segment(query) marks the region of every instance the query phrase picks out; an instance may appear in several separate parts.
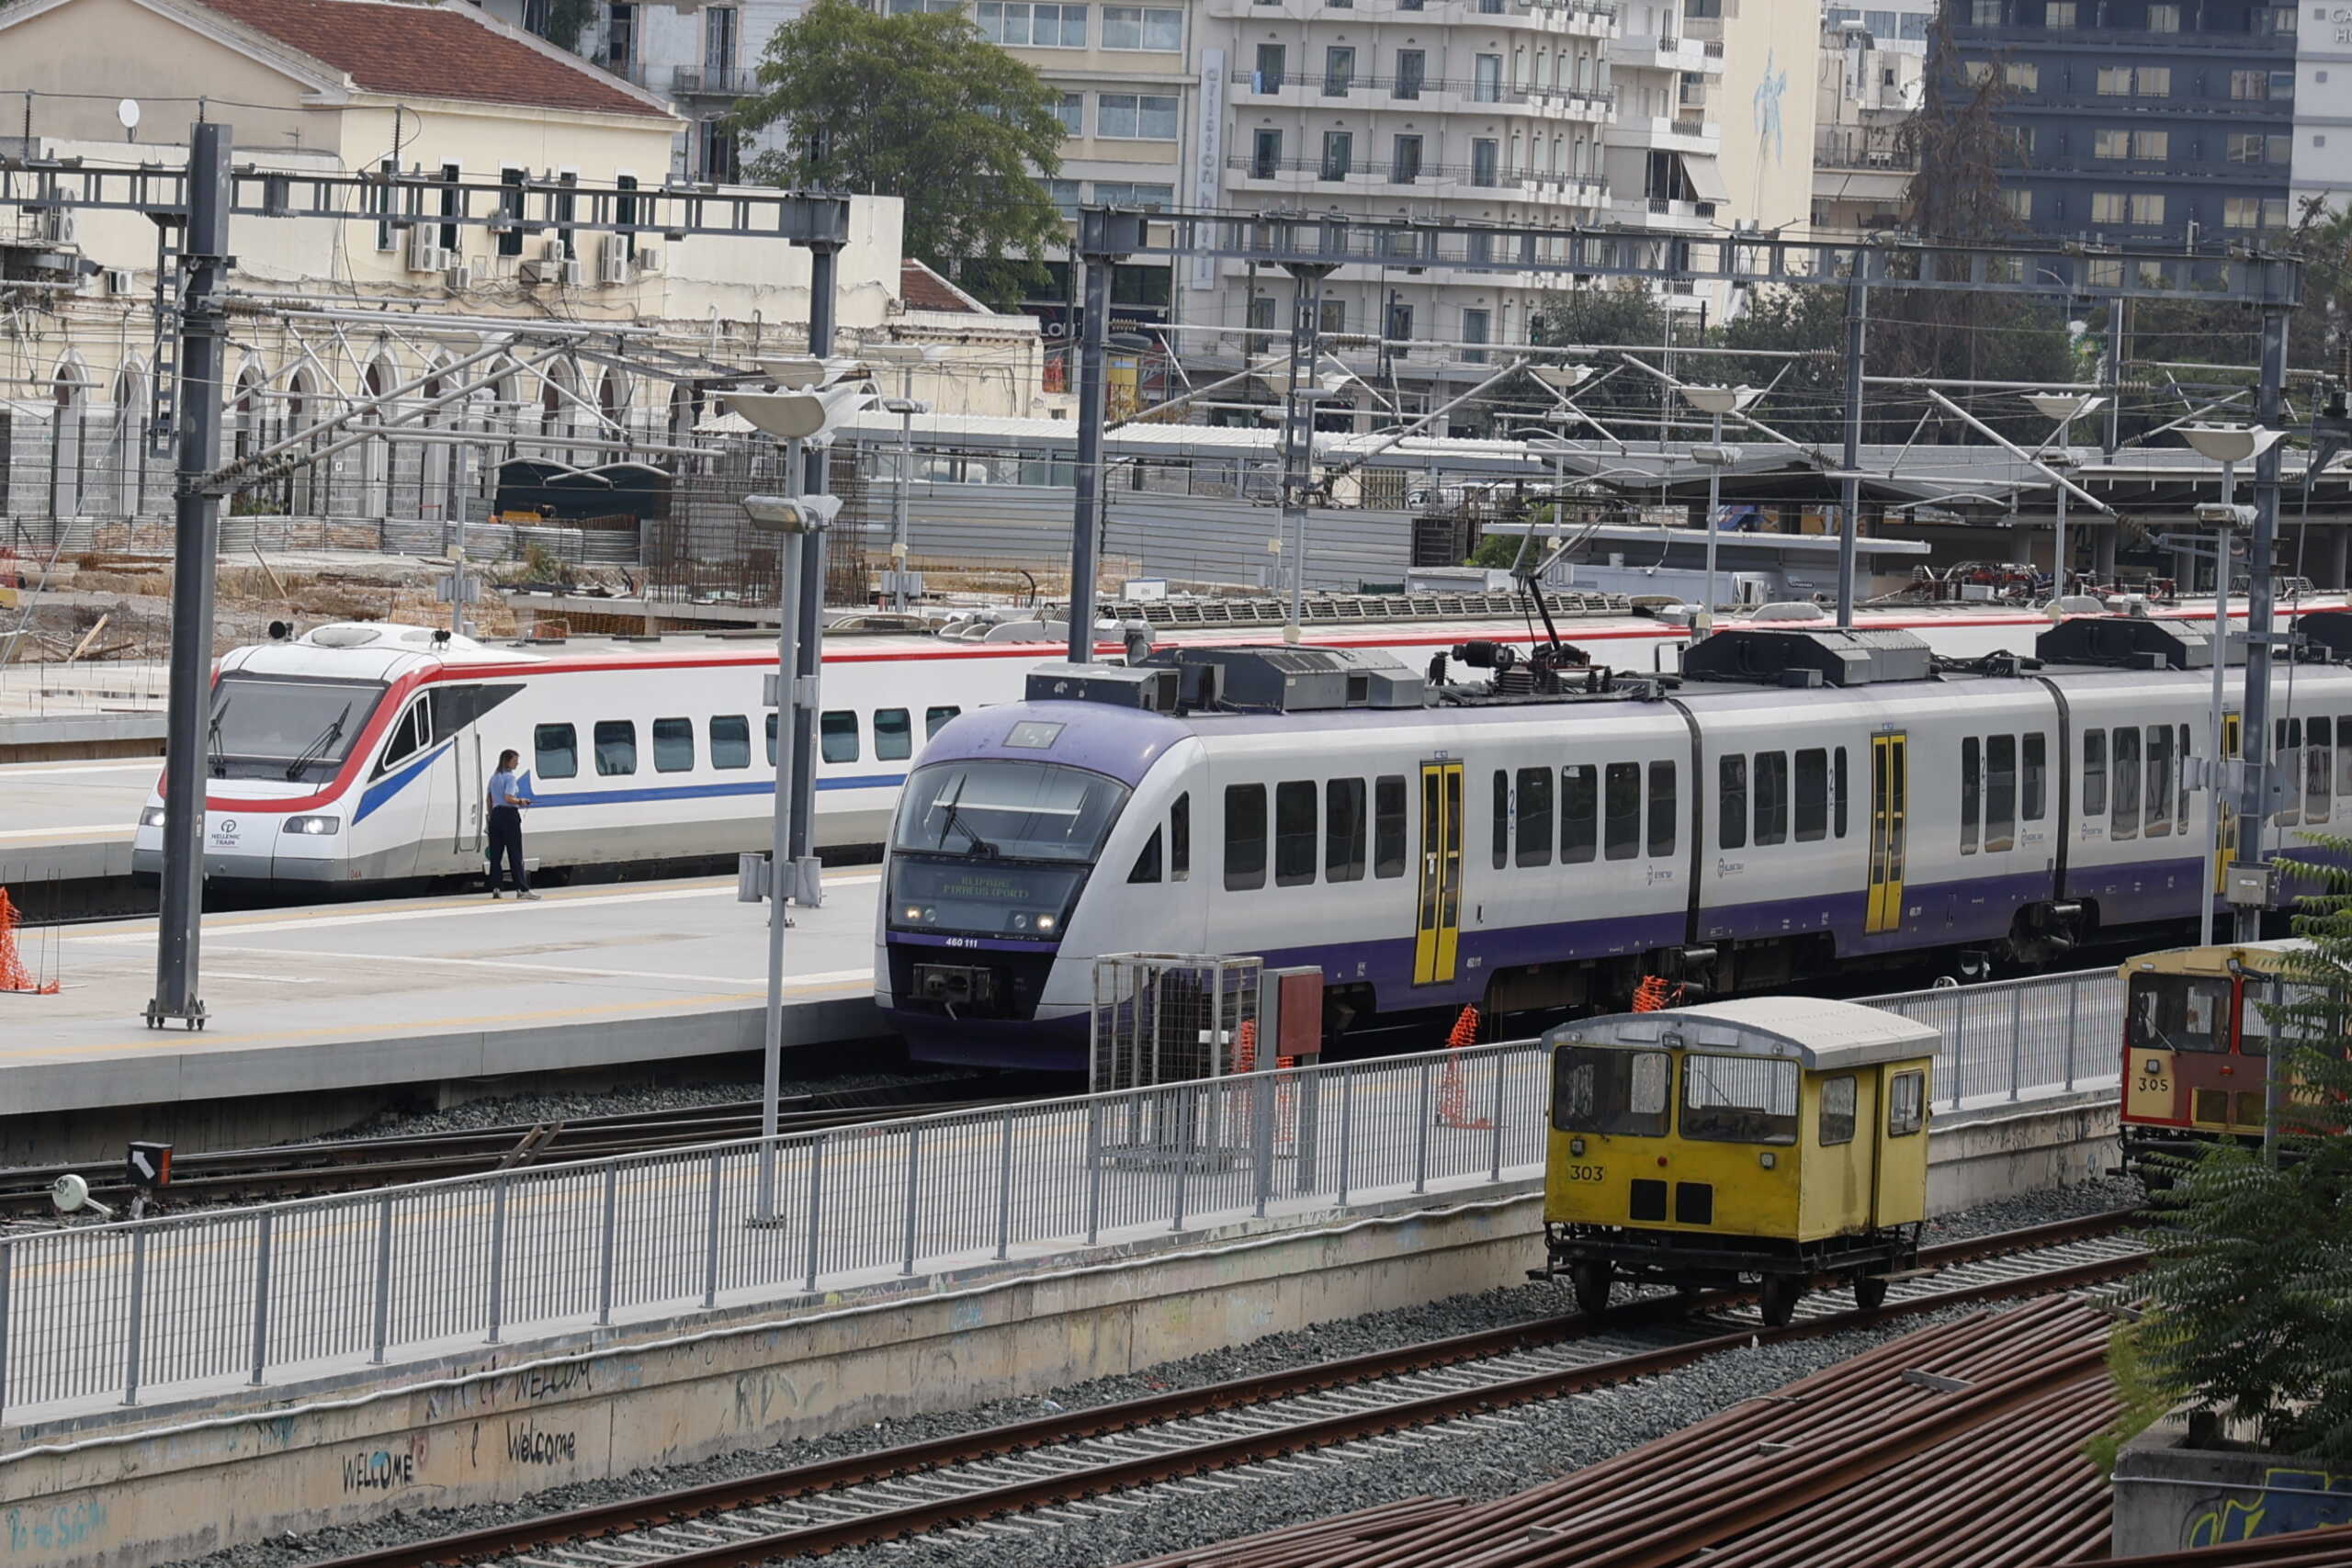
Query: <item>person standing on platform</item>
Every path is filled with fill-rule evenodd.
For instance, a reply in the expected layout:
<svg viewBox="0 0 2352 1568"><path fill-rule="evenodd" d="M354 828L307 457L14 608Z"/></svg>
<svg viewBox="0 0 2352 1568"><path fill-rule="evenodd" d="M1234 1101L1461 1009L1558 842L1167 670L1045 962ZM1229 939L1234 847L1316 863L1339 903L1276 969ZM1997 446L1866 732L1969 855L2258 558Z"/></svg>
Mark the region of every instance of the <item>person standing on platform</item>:
<svg viewBox="0 0 2352 1568"><path fill-rule="evenodd" d="M509 865L519 899L537 900L540 897L530 889L525 866L522 832L522 810L533 802L520 792L522 785L515 771L519 763L519 752L510 749L500 752L497 768L488 785L487 797L489 808L488 838L491 897L501 899L499 877L502 854Z"/></svg>

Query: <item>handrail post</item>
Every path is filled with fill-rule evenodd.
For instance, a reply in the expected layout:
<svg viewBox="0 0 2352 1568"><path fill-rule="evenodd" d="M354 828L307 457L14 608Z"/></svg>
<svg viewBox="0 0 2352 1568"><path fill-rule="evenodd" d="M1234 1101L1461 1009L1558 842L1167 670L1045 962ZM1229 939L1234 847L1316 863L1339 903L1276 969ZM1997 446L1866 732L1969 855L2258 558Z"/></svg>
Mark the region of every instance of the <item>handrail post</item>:
<svg viewBox="0 0 2352 1568"><path fill-rule="evenodd" d="M1952 1036L1958 1047L1955 1053L1953 1081L1953 1104L1956 1111L1965 1096L1967 1085L1966 1065L1972 1052L1967 1031L1967 992L1964 987L1953 988L1955 1020Z"/></svg>
<svg viewBox="0 0 2352 1568"><path fill-rule="evenodd" d="M1086 1155L1089 1176L1089 1189L1085 1242L1088 1247L1097 1246L1100 1233L1103 1199L1102 1118L1106 1108L1101 1100L1091 1098L1087 1102Z"/></svg>
<svg viewBox="0 0 2352 1568"><path fill-rule="evenodd" d="M391 1276L392 1195L388 1192L379 1200L372 1345L370 1363L379 1365L385 1364L389 1337Z"/></svg>
<svg viewBox="0 0 2352 1568"><path fill-rule="evenodd" d="M1165 1089L1171 1105L1182 1112L1173 1119L1181 1128L1182 1145L1175 1147L1176 1177L1173 1190L1173 1212L1170 1227L1170 1231L1182 1231L1183 1224L1192 1162L1198 1145L1196 1137L1197 1106L1189 1089Z"/></svg>
<svg viewBox="0 0 2352 1568"><path fill-rule="evenodd" d="M1350 1195L1353 1149L1352 1129L1356 1070L1353 1063L1341 1066L1341 1097L1340 1124L1340 1160L1335 1203L1341 1209L1346 1208Z"/></svg>
<svg viewBox="0 0 2352 1568"><path fill-rule="evenodd" d="M1505 1053L1498 1047L1493 1055L1494 1072L1494 1092L1490 1120L1492 1123L1489 1179L1491 1184L1499 1184L1503 1162L1505 1129Z"/></svg>
<svg viewBox="0 0 2352 1568"><path fill-rule="evenodd" d="M511 1179L493 1178L488 1287L488 1343L499 1343L503 1326L507 1220Z"/></svg>
<svg viewBox="0 0 2352 1568"><path fill-rule="evenodd" d="M600 1245L597 1323L600 1326L610 1325L613 1301L616 1242L617 1161L605 1164L603 1172L602 1193L602 1237Z"/></svg>
<svg viewBox="0 0 2352 1568"><path fill-rule="evenodd" d="M706 1258L703 1305L707 1309L715 1307L719 1272L719 1240L724 1150L715 1148L710 1154L706 1213Z"/></svg>
<svg viewBox="0 0 2352 1568"><path fill-rule="evenodd" d="M10 1392L9 1369L14 1251L14 1241L0 1236L0 1416L5 1416Z"/></svg>
<svg viewBox="0 0 2352 1568"><path fill-rule="evenodd" d="M1013 1112L1009 1106L1002 1113L1001 1128L1000 1165L998 1189L998 1236L995 1255L998 1260L1008 1259L1012 1224L1012 1192Z"/></svg>
<svg viewBox="0 0 2352 1568"><path fill-rule="evenodd" d="M805 1287L807 1293L816 1293L820 1270L821 1227L820 1224L823 1157L831 1141L830 1134L820 1134L808 1145L810 1166L806 1219L806 1246Z"/></svg>
<svg viewBox="0 0 2352 1568"><path fill-rule="evenodd" d="M266 1208L260 1211L254 1269L250 1382L257 1387L264 1382L266 1362L275 1224L275 1211Z"/></svg>
<svg viewBox="0 0 2352 1568"><path fill-rule="evenodd" d="M132 1264L126 1352L124 1405L135 1405L141 1372L147 1244L149 1233L143 1226L132 1232Z"/></svg>
<svg viewBox="0 0 2352 1568"><path fill-rule="evenodd" d="M913 1274L918 1244L921 1128L917 1124L909 1126L907 1135L906 1200L904 1213L902 1277Z"/></svg>
<svg viewBox="0 0 2352 1568"><path fill-rule="evenodd" d="M2009 1101L2015 1104L2020 1098L2023 1056L2025 982L2016 982L2012 989Z"/></svg>
<svg viewBox="0 0 2352 1568"><path fill-rule="evenodd" d="M2082 981L2078 976L2067 980L2067 1012L2064 1038L2064 1089L2071 1093L2075 1086L2075 1055L2078 1026L2079 1002Z"/></svg>
<svg viewBox="0 0 2352 1568"><path fill-rule="evenodd" d="M1430 1102L1430 1066L1425 1059L1419 1068L1419 1082L1416 1171L1414 1191L1417 1196L1424 1194L1426 1190L1432 1112Z"/></svg>
<svg viewBox="0 0 2352 1568"><path fill-rule="evenodd" d="M1272 1073L1252 1074L1252 1157L1254 1175L1254 1213L1261 1219L1267 1213L1272 1183L1274 1129L1274 1088Z"/></svg>

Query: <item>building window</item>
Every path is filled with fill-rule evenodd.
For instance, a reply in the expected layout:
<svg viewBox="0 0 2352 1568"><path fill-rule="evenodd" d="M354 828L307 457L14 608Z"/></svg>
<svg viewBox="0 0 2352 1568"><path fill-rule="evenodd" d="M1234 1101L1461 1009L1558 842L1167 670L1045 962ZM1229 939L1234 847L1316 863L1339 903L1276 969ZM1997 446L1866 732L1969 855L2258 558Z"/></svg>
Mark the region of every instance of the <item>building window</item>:
<svg viewBox="0 0 2352 1568"><path fill-rule="evenodd" d="M2008 187L2000 192L2003 203L2012 217L2021 221L2030 220L2032 215L2032 190L2023 187Z"/></svg>
<svg viewBox="0 0 2352 1568"><path fill-rule="evenodd" d="M977 17L980 32L991 41L1006 47L1082 49L1087 45L1087 5L1033 4L1019 0L984 0L978 6Z"/></svg>
<svg viewBox="0 0 2352 1568"><path fill-rule="evenodd" d="M2096 223L2120 223L2124 221L2127 209L2127 198L2123 192L2094 192L2091 200L2091 220Z"/></svg>
<svg viewBox="0 0 2352 1568"><path fill-rule="evenodd" d="M1479 102L1499 102L1501 97L1502 57L1498 54L1480 54L1474 58L1474 100Z"/></svg>
<svg viewBox="0 0 2352 1568"><path fill-rule="evenodd" d="M1178 99L1172 96L1125 94L1102 94L1097 96L1096 135L1104 139L1174 141L1178 133Z"/></svg>
<svg viewBox="0 0 2352 1568"><path fill-rule="evenodd" d="M1173 206L1174 191L1172 185L1118 183L1098 181L1093 184L1093 200L1107 205L1157 210Z"/></svg>
<svg viewBox="0 0 2352 1568"><path fill-rule="evenodd" d="M1396 57L1393 96L1399 99L1419 99L1425 78L1425 51L1418 50L1399 50Z"/></svg>
<svg viewBox="0 0 2352 1568"><path fill-rule="evenodd" d="M1278 43L1260 43L1257 47L1251 90L1260 93L1277 93L1283 85L1286 73L1286 47Z"/></svg>
<svg viewBox="0 0 2352 1568"><path fill-rule="evenodd" d="M2165 130L2134 130L2132 135L2131 154L2133 159L2143 161L2165 161L2169 155L2169 132Z"/></svg>
<svg viewBox="0 0 2352 1568"><path fill-rule="evenodd" d="M1262 179L1273 178L1279 172L1282 161L1283 133L1280 130L1259 129L1253 134L1251 177Z"/></svg>
<svg viewBox="0 0 2352 1568"><path fill-rule="evenodd" d="M2039 91L2039 65L2026 62L2007 62L2003 64L2003 78L2008 87L2024 92Z"/></svg>
<svg viewBox="0 0 2352 1568"><path fill-rule="evenodd" d="M705 13L706 48L704 68L714 76L722 79L735 65L738 11L729 6L708 8Z"/></svg>
<svg viewBox="0 0 2352 1568"><path fill-rule="evenodd" d="M1971 0L1970 20L1973 27L1994 28L2002 25L2001 0Z"/></svg>
<svg viewBox="0 0 2352 1568"><path fill-rule="evenodd" d="M524 170L505 166L500 172L499 218L504 222L497 232L496 254L503 257L519 257L524 252L524 237L520 224L524 209Z"/></svg>
<svg viewBox="0 0 2352 1568"><path fill-rule="evenodd" d="M2097 91L2098 95L2108 96L2124 96L2132 95L2133 76L2131 67L2099 67L2097 75Z"/></svg>
<svg viewBox="0 0 2352 1568"><path fill-rule="evenodd" d="M1326 335L1346 333L1346 300L1342 298L1326 296L1318 300L1318 313L1317 331Z"/></svg>
<svg viewBox="0 0 2352 1568"><path fill-rule="evenodd" d="M1183 10L1173 7L1104 6L1101 45L1106 50L1179 51L1182 48Z"/></svg>
<svg viewBox="0 0 2352 1568"><path fill-rule="evenodd" d="M1056 178L1047 182L1048 193L1065 220L1075 220L1082 199L1080 181Z"/></svg>
<svg viewBox="0 0 2352 1568"><path fill-rule="evenodd" d="M695 141L698 148L697 178L704 183L736 184L740 176L738 144L736 135L724 118L714 118L697 122Z"/></svg>
<svg viewBox="0 0 2352 1568"><path fill-rule="evenodd" d="M2076 6L2074 0L2050 0L2045 8L2044 28L2051 30L2070 30L2076 27Z"/></svg>
<svg viewBox="0 0 2352 1568"><path fill-rule="evenodd" d="M2118 129L2099 129L2094 132L2094 156L2102 159L2123 159L2130 156L2131 132Z"/></svg>
<svg viewBox="0 0 2352 1568"><path fill-rule="evenodd" d="M1981 85L1990 81L1993 74L1993 62L1983 60L1964 60L1962 63L1963 78L1969 85Z"/></svg>
<svg viewBox="0 0 2352 1568"><path fill-rule="evenodd" d="M1461 341L1468 344L1484 344L1490 341L1491 312L1485 309L1464 309L1462 313ZM1482 364L1487 362L1484 349L1476 347L1464 350L1461 355L1464 363Z"/></svg>
<svg viewBox="0 0 2352 1568"><path fill-rule="evenodd" d="M1385 336L1392 341L1403 342L1412 338L1413 309L1412 305L1393 301L1387 307Z"/></svg>
<svg viewBox="0 0 2352 1568"><path fill-rule="evenodd" d="M1056 107L1056 115L1068 137L1080 137L1084 134L1085 97L1082 93L1061 93Z"/></svg>
<svg viewBox="0 0 2352 1568"><path fill-rule="evenodd" d="M1356 51L1352 47L1332 46L1326 51L1326 68L1322 90L1325 96L1343 96L1351 91L1353 84L1353 71Z"/></svg>
<svg viewBox="0 0 2352 1568"><path fill-rule="evenodd" d="M2292 99L2295 90L2295 73L2291 71L2273 71L2268 73L2268 96L2272 99Z"/></svg>
<svg viewBox="0 0 2352 1568"><path fill-rule="evenodd" d="M2259 100L2267 98L2270 73L2259 70L2234 70L2230 74L2230 97L2236 100Z"/></svg>
<svg viewBox="0 0 2352 1568"><path fill-rule="evenodd" d="M1326 181L1343 181L1351 172L1352 133L1348 131L1326 131L1323 138L1322 158L1319 177Z"/></svg>
<svg viewBox="0 0 2352 1568"><path fill-rule="evenodd" d="M2177 33L2180 29L2180 6L2176 4L2152 4L2146 9L2146 30L2158 33Z"/></svg>
<svg viewBox="0 0 2352 1568"><path fill-rule="evenodd" d="M2160 226L2165 222L2165 197L2159 193L2132 194L2129 204L2130 220L2132 224L2142 226Z"/></svg>
<svg viewBox="0 0 2352 1568"><path fill-rule="evenodd" d="M1474 138L1471 142L1472 155L1471 184L1476 186L1493 187L1497 183L1499 150L1498 140L1491 138Z"/></svg>
<svg viewBox="0 0 2352 1568"><path fill-rule="evenodd" d="M1423 138L1417 134L1398 134L1394 139L1394 150L1391 178L1393 184L1410 185L1419 177L1422 165ZM1394 335L1410 336L1407 333Z"/></svg>
<svg viewBox="0 0 2352 1568"><path fill-rule="evenodd" d="M2137 96L2159 97L2169 96L2171 92L2171 68L2167 66L2143 66L2137 69L2134 90Z"/></svg>

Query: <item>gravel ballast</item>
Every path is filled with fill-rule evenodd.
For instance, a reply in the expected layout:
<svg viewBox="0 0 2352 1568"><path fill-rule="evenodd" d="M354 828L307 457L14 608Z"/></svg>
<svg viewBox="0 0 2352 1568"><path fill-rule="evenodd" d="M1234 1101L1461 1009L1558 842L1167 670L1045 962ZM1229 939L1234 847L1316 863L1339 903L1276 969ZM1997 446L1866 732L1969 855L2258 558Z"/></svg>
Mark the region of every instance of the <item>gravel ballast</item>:
<svg viewBox="0 0 2352 1568"><path fill-rule="evenodd" d="M825 1560L831 1567L1092 1568L1429 1492L1498 1496L1663 1435L1933 1320L1940 1314L1814 1340L1738 1349L1675 1373L1510 1412L1483 1430L1449 1430L1441 1439L1395 1442L1395 1452L1333 1462L1294 1460L1277 1475L1161 1489L1146 1506L1061 1528L950 1537L838 1553ZM194 1568L291 1568L356 1551L1033 1418L1060 1408L1083 1408L1572 1312L1566 1287L1532 1282L1285 1332L1146 1370L951 1413L920 1416L549 1490L512 1505L418 1511L368 1523L231 1549L197 1560ZM2136 1199L2136 1184L2103 1181L2009 1200L1936 1222L1926 1239L1930 1246L2109 1210Z"/></svg>

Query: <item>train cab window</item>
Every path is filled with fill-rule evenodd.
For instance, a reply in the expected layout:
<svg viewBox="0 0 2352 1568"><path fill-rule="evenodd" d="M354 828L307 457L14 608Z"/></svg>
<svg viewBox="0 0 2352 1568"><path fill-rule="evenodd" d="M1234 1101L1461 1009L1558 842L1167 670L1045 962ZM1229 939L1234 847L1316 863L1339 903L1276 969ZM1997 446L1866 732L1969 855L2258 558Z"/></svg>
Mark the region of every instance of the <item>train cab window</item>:
<svg viewBox="0 0 2352 1568"><path fill-rule="evenodd" d="M1170 822L1170 873L1171 880L1180 882L1189 880L1191 828L1189 791L1179 795L1171 808Z"/></svg>
<svg viewBox="0 0 2352 1568"><path fill-rule="evenodd" d="M1366 795L1363 779L1334 779L1325 785L1325 880L1335 884L1363 879L1365 871Z"/></svg>
<svg viewBox="0 0 2352 1568"><path fill-rule="evenodd" d="M2020 818L2029 822L2042 820L2046 815L2047 738L2038 732L2023 736L2022 755Z"/></svg>
<svg viewBox="0 0 2352 1568"><path fill-rule="evenodd" d="M820 719L820 755L825 763L853 763L861 760L857 716L853 710L829 710L821 713Z"/></svg>
<svg viewBox="0 0 2352 1568"><path fill-rule="evenodd" d="M1317 786L1308 780L1278 784L1275 795L1275 879L1277 886L1304 886L1315 882L1317 848Z"/></svg>
<svg viewBox="0 0 2352 1568"><path fill-rule="evenodd" d="M1679 817L1677 765L1670 761L1653 761L1648 766L1647 834L1646 852L1651 858L1671 856L1675 852Z"/></svg>
<svg viewBox="0 0 2352 1568"><path fill-rule="evenodd" d="M2144 834L2150 839L2171 835L2174 771L2173 726L2158 725L2147 728L2144 807Z"/></svg>
<svg viewBox="0 0 2352 1568"><path fill-rule="evenodd" d="M1641 768L1637 762L1608 763L1605 773L1604 827L1605 857L1610 860L1634 859L1638 854L1641 843Z"/></svg>
<svg viewBox="0 0 2352 1568"><path fill-rule="evenodd" d="M1831 1146L1851 1143L1856 1132L1858 1095L1857 1078L1851 1074L1825 1078L1821 1083L1817 1143L1822 1146Z"/></svg>
<svg viewBox="0 0 2352 1568"><path fill-rule="evenodd" d="M1753 842L1759 847L1780 844L1787 840L1789 798L1788 757L1785 751L1757 752L1753 771L1755 810Z"/></svg>
<svg viewBox="0 0 2352 1568"><path fill-rule="evenodd" d="M751 762L750 728L746 716L715 716L708 722L708 742L712 767L722 770L748 769Z"/></svg>
<svg viewBox="0 0 2352 1568"><path fill-rule="evenodd" d="M412 757L427 744L432 732L431 708L434 694L427 692L418 696L390 732L377 771L380 774Z"/></svg>
<svg viewBox="0 0 2352 1568"><path fill-rule="evenodd" d="M2086 821L2105 816L2108 809L2107 731L2094 728L2086 730L2083 737L2083 758L2080 805Z"/></svg>
<svg viewBox="0 0 2352 1568"><path fill-rule="evenodd" d="M1162 878L1163 829L1155 827L1136 860L1127 879L1129 885L1159 883Z"/></svg>
<svg viewBox="0 0 2352 1568"><path fill-rule="evenodd" d="M1621 1136L1663 1137L1669 1132L1672 1059L1669 1052L1572 1045L1557 1048L1554 1059L1553 1125L1561 1132Z"/></svg>
<svg viewBox="0 0 2352 1568"><path fill-rule="evenodd" d="M2015 847L2017 804L2017 737L1998 734L1986 739L1984 846L1987 852L2007 852Z"/></svg>
<svg viewBox="0 0 2352 1568"><path fill-rule="evenodd" d="M578 752L576 730L572 724L537 724L534 732L535 773L540 780L572 778L578 774Z"/></svg>
<svg viewBox="0 0 2352 1568"><path fill-rule="evenodd" d="M657 771L663 773L691 771L695 765L694 732L691 720L684 717L653 719L651 729L654 762Z"/></svg>
<svg viewBox="0 0 2352 1568"><path fill-rule="evenodd" d="M928 707L926 711L925 739L934 736L943 726L960 714L960 707L952 705Z"/></svg>
<svg viewBox="0 0 2352 1568"><path fill-rule="evenodd" d="M1563 863L1587 863L1595 858L1599 796L1597 771L1590 763L1563 767L1560 779L1561 826L1560 838L1560 857Z"/></svg>
<svg viewBox="0 0 2352 1568"><path fill-rule="evenodd" d="M596 722L592 732L596 770L601 776L620 776L633 774L637 770L637 740L634 722L626 720Z"/></svg>
<svg viewBox="0 0 2352 1568"><path fill-rule="evenodd" d="M1718 772L1718 848L1738 849L1746 846L1749 807L1748 780L1748 759L1743 754L1728 754L1720 758Z"/></svg>
<svg viewBox="0 0 2352 1568"><path fill-rule="evenodd" d="M1959 821L1960 852L1963 855L1975 854L1979 849L1982 784L1981 743L1976 736L1962 739L1961 752Z"/></svg>
<svg viewBox="0 0 2352 1568"><path fill-rule="evenodd" d="M1522 867L1544 867L1552 863L1554 825L1553 774L1549 766L1519 770L1517 776L1518 810L1516 863Z"/></svg>
<svg viewBox="0 0 2352 1568"><path fill-rule="evenodd" d="M1267 852L1267 798L1263 784L1227 785L1225 795L1224 886L1230 891L1256 890L1265 885Z"/></svg>
<svg viewBox="0 0 2352 1568"><path fill-rule="evenodd" d="M2141 821L2141 732L2136 727L2117 727L2112 733L2112 798L2109 835L2116 841L2137 839Z"/></svg>
<svg viewBox="0 0 2352 1568"><path fill-rule="evenodd" d="M2325 823L2331 817L2331 782L2333 774L2334 732L2331 719L2315 716L2307 721L2304 757L2305 787L2303 815L2306 824Z"/></svg>
<svg viewBox="0 0 2352 1568"><path fill-rule="evenodd" d="M873 716L875 756L878 761L900 761L909 759L912 753L912 732L910 711L904 708L877 709Z"/></svg>
<svg viewBox="0 0 2352 1568"><path fill-rule="evenodd" d="M1907 1136L1920 1133L1925 1122L1925 1072L1915 1070L1894 1075L1889 1083L1887 1131L1890 1136Z"/></svg>
<svg viewBox="0 0 2352 1568"><path fill-rule="evenodd" d="M1504 869L1510 864L1511 834L1511 804L1510 773L1505 770L1497 769L1492 773L1491 807L1491 859L1493 869Z"/></svg>
<svg viewBox="0 0 2352 1568"><path fill-rule="evenodd" d="M1842 746L1835 749L1832 757L1831 797L1833 835L1841 840L1848 835L1848 775L1847 749Z"/></svg>
<svg viewBox="0 0 2352 1568"><path fill-rule="evenodd" d="M1403 875L1408 857L1407 783L1402 775L1389 775L1377 778L1374 784L1374 874L1378 878L1392 878Z"/></svg>
<svg viewBox="0 0 2352 1568"><path fill-rule="evenodd" d="M1798 1130L1799 1066L1795 1060L1689 1052L1684 1056L1680 1135L1688 1140L1750 1144L1794 1145Z"/></svg>
<svg viewBox="0 0 2352 1568"><path fill-rule="evenodd" d="M777 754L778 719L775 712L766 714L764 726L766 763L771 769L775 766Z"/></svg>
<svg viewBox="0 0 2352 1568"><path fill-rule="evenodd" d="M2232 983L2228 978L2141 973L2131 976L2126 1010L2126 1039L2132 1048L2227 1054L2232 1044Z"/></svg>
<svg viewBox="0 0 2352 1568"><path fill-rule="evenodd" d="M1797 841L1816 841L1827 837L1828 802L1828 761L1826 750L1811 749L1795 752L1793 766L1793 800L1794 837Z"/></svg>

